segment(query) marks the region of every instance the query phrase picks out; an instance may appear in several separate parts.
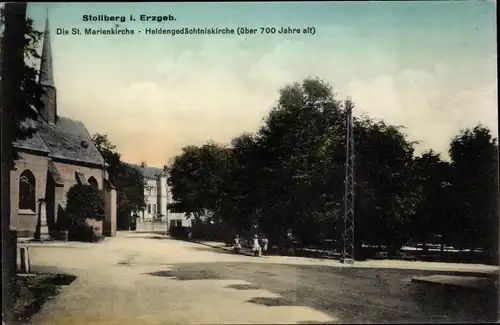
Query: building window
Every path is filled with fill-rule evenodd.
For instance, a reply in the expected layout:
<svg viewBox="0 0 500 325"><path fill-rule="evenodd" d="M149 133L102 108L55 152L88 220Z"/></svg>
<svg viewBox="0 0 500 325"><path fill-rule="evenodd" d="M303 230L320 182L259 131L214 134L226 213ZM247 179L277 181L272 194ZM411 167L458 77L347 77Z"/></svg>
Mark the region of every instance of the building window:
<svg viewBox="0 0 500 325"><path fill-rule="evenodd" d="M147 207L147 211L150 215L151 211L151 206L149 203Z"/></svg>
<svg viewBox="0 0 500 325"><path fill-rule="evenodd" d="M88 183L92 186L96 188L98 188L98 183L96 179L92 176L88 179Z"/></svg>
<svg viewBox="0 0 500 325"><path fill-rule="evenodd" d="M19 209L24 210L29 210L36 211L36 184L35 177L30 170L26 170L22 172L19 181Z"/></svg>
<svg viewBox="0 0 500 325"><path fill-rule="evenodd" d="M157 205L153 204L152 209L152 213L155 214L156 214L156 206Z"/></svg>

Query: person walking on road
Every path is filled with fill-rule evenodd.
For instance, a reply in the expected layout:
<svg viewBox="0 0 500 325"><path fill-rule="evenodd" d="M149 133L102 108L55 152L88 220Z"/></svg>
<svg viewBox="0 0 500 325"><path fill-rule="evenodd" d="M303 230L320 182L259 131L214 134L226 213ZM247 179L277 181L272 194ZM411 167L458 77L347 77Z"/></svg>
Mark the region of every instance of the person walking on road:
<svg viewBox="0 0 500 325"><path fill-rule="evenodd" d="M241 249L241 244L239 234L236 234L234 241L234 250L237 254L240 253Z"/></svg>
<svg viewBox="0 0 500 325"><path fill-rule="evenodd" d="M262 254L265 255L267 254L268 248L268 244L269 242L267 236L263 235L261 240L262 246Z"/></svg>
<svg viewBox="0 0 500 325"><path fill-rule="evenodd" d="M259 239L257 234L255 234L254 237L253 241L253 245L252 249L254 254L254 256L260 256L261 254L261 248L259 243Z"/></svg>

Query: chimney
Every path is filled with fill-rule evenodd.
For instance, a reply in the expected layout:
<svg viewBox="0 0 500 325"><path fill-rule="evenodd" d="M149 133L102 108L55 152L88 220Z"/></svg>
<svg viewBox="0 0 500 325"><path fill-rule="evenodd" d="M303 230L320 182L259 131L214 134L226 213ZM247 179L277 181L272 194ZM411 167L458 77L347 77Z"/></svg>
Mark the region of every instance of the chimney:
<svg viewBox="0 0 500 325"><path fill-rule="evenodd" d="M145 162L141 162L141 168L145 168L146 167L146 163Z"/></svg>
<svg viewBox="0 0 500 325"><path fill-rule="evenodd" d="M163 166L163 171L166 172L168 171L168 166L166 165Z"/></svg>

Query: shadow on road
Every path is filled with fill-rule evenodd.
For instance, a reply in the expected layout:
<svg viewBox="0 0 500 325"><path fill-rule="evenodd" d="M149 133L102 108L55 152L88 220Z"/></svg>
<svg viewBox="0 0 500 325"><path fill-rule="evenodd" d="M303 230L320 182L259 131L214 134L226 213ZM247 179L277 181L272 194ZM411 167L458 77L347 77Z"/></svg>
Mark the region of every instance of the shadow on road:
<svg viewBox="0 0 500 325"><path fill-rule="evenodd" d="M224 248L217 248L201 246L199 247L190 247L189 249L198 251L207 252L214 252L222 254L235 255L239 255L235 253L235 252L223 249Z"/></svg>
<svg viewBox="0 0 500 325"><path fill-rule="evenodd" d="M46 302L55 297L59 292L61 286L69 286L76 278L75 276L64 274L32 274L29 276L17 276L14 296L15 298L15 313L19 322L25 324L30 320L32 316L38 313Z"/></svg>
<svg viewBox="0 0 500 325"><path fill-rule="evenodd" d="M232 284L234 285L229 285L225 287L228 288L238 290L257 290L261 288L255 285L249 284Z"/></svg>
<svg viewBox="0 0 500 325"><path fill-rule="evenodd" d="M135 239L148 239L165 240L174 240L171 238L166 236L160 235L156 235L152 236L127 236L124 238Z"/></svg>
<svg viewBox="0 0 500 325"><path fill-rule="evenodd" d="M257 297L249 300L246 302L249 302L257 304L271 307L282 306L294 306L298 305L296 303L283 298L277 298L261 297Z"/></svg>
<svg viewBox="0 0 500 325"><path fill-rule="evenodd" d="M153 276L164 277L173 277L177 280L181 281L200 280L221 280L226 279L221 275L211 270L207 269L208 270L202 269L195 270L190 270L185 272L167 271L161 271L146 273Z"/></svg>
<svg viewBox="0 0 500 325"><path fill-rule="evenodd" d="M248 263L222 263L198 263L173 265L173 269L149 273L150 275L169 277L182 281L209 279L214 280L242 280L250 283L226 286L236 290L253 290L260 289L279 294L281 298L256 297L247 302L269 306L304 306L319 310L337 318L342 322L361 323L458 322L492 322L498 319L498 292L481 290L449 289L412 283L411 277L435 274L454 274L454 272L442 272L411 270L354 268L339 267Z"/></svg>

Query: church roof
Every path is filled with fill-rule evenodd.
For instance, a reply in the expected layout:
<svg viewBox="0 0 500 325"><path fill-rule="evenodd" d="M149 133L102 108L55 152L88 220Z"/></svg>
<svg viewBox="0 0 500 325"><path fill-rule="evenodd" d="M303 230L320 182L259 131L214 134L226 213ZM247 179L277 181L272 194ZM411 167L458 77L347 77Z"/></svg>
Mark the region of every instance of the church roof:
<svg viewBox="0 0 500 325"><path fill-rule="evenodd" d="M68 160L78 162L89 163L97 165L104 165L104 160L100 153L94 144L84 124L80 121L76 121L69 118L60 116L54 126L41 120L38 123L38 131L34 133L32 137L24 140L18 141L14 144L17 148L48 152L51 158Z"/></svg>
<svg viewBox="0 0 500 325"><path fill-rule="evenodd" d="M58 117L57 123L53 125L41 122L39 132L44 142L50 151L49 156L55 158L60 158L75 161L103 165L104 159L94 144L89 133L84 124L80 121L76 121L66 117Z"/></svg>
<svg viewBox="0 0 500 325"><path fill-rule="evenodd" d="M165 172L162 168L158 168L149 166L144 166L144 167L140 165L130 164L132 167L138 170L142 173L145 178L149 178L150 179L155 178L159 176L167 176L167 172Z"/></svg>
<svg viewBox="0 0 500 325"><path fill-rule="evenodd" d="M35 133L28 137L22 140L18 140L13 143L14 147L21 149L25 149L38 152L45 153L45 154L50 153L50 151L43 141L38 132L35 132Z"/></svg>
<svg viewBox="0 0 500 325"><path fill-rule="evenodd" d="M66 117L56 116L55 103L52 102L47 109L54 110L55 121L51 119L50 124L39 115L38 121L25 121L26 127L35 126L37 130L28 138L14 142L14 146L17 148L47 153L50 158L67 160L73 162L87 163L104 166L104 159L94 144L88 131L83 123ZM49 28L49 21L47 17L40 67L40 76L39 83L45 86L54 87L53 70Z"/></svg>

